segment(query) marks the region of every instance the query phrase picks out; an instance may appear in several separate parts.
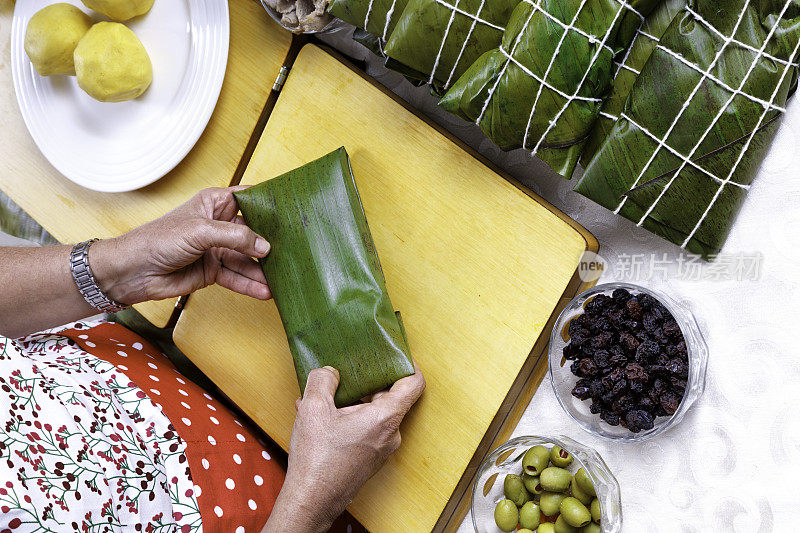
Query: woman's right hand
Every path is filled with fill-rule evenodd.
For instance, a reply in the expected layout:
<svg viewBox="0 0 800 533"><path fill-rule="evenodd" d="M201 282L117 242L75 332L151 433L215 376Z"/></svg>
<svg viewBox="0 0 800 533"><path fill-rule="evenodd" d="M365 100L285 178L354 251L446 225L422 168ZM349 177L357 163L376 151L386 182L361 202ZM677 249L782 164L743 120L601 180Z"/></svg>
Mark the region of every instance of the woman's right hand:
<svg viewBox="0 0 800 533"><path fill-rule="evenodd" d="M376 393L369 402L337 409L334 404L334 395L339 383L339 373L330 367L313 370L309 375L303 398L297 401L298 414L292 431L286 480L263 532L308 533L327 531L334 519L342 513L365 483L400 445L399 426L406 414L421 395L425 387L425 380L415 362L415 374L397 381L388 391Z"/></svg>

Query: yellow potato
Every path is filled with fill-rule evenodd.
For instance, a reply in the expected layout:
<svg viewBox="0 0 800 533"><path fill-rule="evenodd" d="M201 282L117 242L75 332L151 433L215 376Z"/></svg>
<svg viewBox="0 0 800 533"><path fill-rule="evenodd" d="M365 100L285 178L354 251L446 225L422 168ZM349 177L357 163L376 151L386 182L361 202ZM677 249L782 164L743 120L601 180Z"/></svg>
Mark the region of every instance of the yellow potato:
<svg viewBox="0 0 800 533"><path fill-rule="evenodd" d="M145 92L152 80L152 67L148 54L137 36L124 25L113 22L101 22L94 25L79 43L74 54L75 67L78 85L93 98L105 102L119 102L136 98Z"/></svg>
<svg viewBox="0 0 800 533"><path fill-rule="evenodd" d="M104 15L113 20L120 22L142 15L150 11L155 0L81 0L86 7Z"/></svg>
<svg viewBox="0 0 800 533"><path fill-rule="evenodd" d="M26 29L24 48L29 58L39 74L43 76L58 75L75 75L75 70L73 56L74 50L81 39L91 27L93 22L89 16L75 6L65 3L57 3L44 8L35 13L30 20Z"/></svg>

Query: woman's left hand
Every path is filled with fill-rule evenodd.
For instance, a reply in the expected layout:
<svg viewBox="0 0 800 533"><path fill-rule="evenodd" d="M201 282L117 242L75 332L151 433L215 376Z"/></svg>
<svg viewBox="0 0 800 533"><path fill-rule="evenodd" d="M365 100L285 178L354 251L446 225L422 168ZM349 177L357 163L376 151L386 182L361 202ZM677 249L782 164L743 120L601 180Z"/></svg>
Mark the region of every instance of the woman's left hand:
<svg viewBox="0 0 800 533"><path fill-rule="evenodd" d="M238 205L232 193L247 187L239 186L226 188L209 188L201 191L185 203L160 218L116 238L98 241L90 247L89 262L98 283L104 293L117 302L129 304L184 295L215 283L236 292L260 299L269 299L271 295L262 271L254 258L261 258L269 254L270 244L246 226L238 215Z"/></svg>

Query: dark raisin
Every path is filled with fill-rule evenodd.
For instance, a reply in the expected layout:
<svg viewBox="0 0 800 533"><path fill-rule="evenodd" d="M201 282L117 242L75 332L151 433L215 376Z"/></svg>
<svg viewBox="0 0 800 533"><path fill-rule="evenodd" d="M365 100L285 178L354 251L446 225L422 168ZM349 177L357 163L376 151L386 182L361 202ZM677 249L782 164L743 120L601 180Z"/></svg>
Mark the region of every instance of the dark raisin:
<svg viewBox="0 0 800 533"><path fill-rule="evenodd" d="M586 315L579 315L571 320L567 329L569 336L573 336L578 330L584 330L588 329L585 325Z"/></svg>
<svg viewBox="0 0 800 533"><path fill-rule="evenodd" d="M684 378L688 377L688 367L684 361L676 358L668 362L666 366L667 370L673 375Z"/></svg>
<svg viewBox="0 0 800 533"><path fill-rule="evenodd" d="M660 395L664 394L667 390L667 382L660 378L656 378L653 382L652 388L653 392L660 396Z"/></svg>
<svg viewBox="0 0 800 533"><path fill-rule="evenodd" d="M679 326L673 318L669 318L665 323L663 327L664 333L669 337L673 339L678 339L682 337L682 333Z"/></svg>
<svg viewBox="0 0 800 533"><path fill-rule="evenodd" d="M576 347L580 347L589 340L590 336L590 332L586 329L582 328L577 328L575 332L570 334L570 340Z"/></svg>
<svg viewBox="0 0 800 533"><path fill-rule="evenodd" d="M636 409L630 411L625 415L625 419L628 424L628 426L631 431L637 432L639 431L634 431L634 427L640 430L648 430L653 428L654 424L654 418L652 414L643 410Z"/></svg>
<svg viewBox="0 0 800 533"><path fill-rule="evenodd" d="M659 327L660 323L659 319L651 312L643 313L642 320L642 325L646 331L651 333L655 331Z"/></svg>
<svg viewBox="0 0 800 533"><path fill-rule="evenodd" d="M614 413L619 414L623 414L635 408L635 404L631 396L627 395L622 395L612 402L612 409Z"/></svg>
<svg viewBox="0 0 800 533"><path fill-rule="evenodd" d="M590 392L589 394L590 388L586 387L577 386L573 388L572 393L573 396L581 400L587 400L590 396Z"/></svg>
<svg viewBox="0 0 800 533"><path fill-rule="evenodd" d="M603 411L600 416L602 420L612 426L616 426L620 425L620 418L617 414L612 411L608 410L609 411Z"/></svg>
<svg viewBox="0 0 800 533"><path fill-rule="evenodd" d="M625 289L619 288L612 291L612 297L616 302L620 303L624 303L631 298L632 295Z"/></svg>
<svg viewBox="0 0 800 533"><path fill-rule="evenodd" d="M669 378L674 391L682 397L684 395L687 384L687 380L673 376Z"/></svg>
<svg viewBox="0 0 800 533"><path fill-rule="evenodd" d="M638 402L638 408L643 410L650 411L656 406L655 402L648 397L641 397Z"/></svg>
<svg viewBox="0 0 800 533"><path fill-rule="evenodd" d="M608 308L614 301L608 296L603 294L599 294L590 300L585 306L585 311L592 313L599 313Z"/></svg>
<svg viewBox="0 0 800 533"><path fill-rule="evenodd" d="M581 375L586 376L593 376L598 374L598 367L592 359L588 358L584 358L579 361L579 368Z"/></svg>
<svg viewBox="0 0 800 533"><path fill-rule="evenodd" d="M659 302L654 298L648 294L642 294L637 297L643 308L648 308L659 305Z"/></svg>
<svg viewBox="0 0 800 533"><path fill-rule="evenodd" d="M631 391L637 394L641 394L645 390L646 384L647 383L631 381L629 384L629 387Z"/></svg>
<svg viewBox="0 0 800 533"><path fill-rule="evenodd" d="M610 393L614 396L618 396L627 390L628 386L628 381L624 378L614 384Z"/></svg>
<svg viewBox="0 0 800 533"><path fill-rule="evenodd" d="M651 340L647 340L641 343L637 349L635 358L636 362L646 362L651 361L659 355L660 349L659 344Z"/></svg>
<svg viewBox="0 0 800 533"><path fill-rule="evenodd" d="M608 347L611 343L613 339L613 335L609 332L606 331L595 336L591 339L591 345L593 348L600 349Z"/></svg>
<svg viewBox="0 0 800 533"><path fill-rule="evenodd" d="M579 360L575 360L571 363L570 368L570 370L573 374L577 376L582 377L584 376L582 372L580 370L579 364Z"/></svg>
<svg viewBox="0 0 800 533"><path fill-rule="evenodd" d="M625 368L625 374L627 378L632 381L639 382L645 382L649 381L649 375L641 365L634 363L629 363Z"/></svg>
<svg viewBox="0 0 800 533"><path fill-rule="evenodd" d="M612 355L606 350L597 350L594 354L594 360L597 366L601 368L608 368L611 364L610 360Z"/></svg>
<svg viewBox="0 0 800 533"><path fill-rule="evenodd" d="M640 343L639 340L628 332L622 332L619 336L622 347L631 352L634 352L638 347Z"/></svg>
<svg viewBox="0 0 800 533"><path fill-rule="evenodd" d="M600 413L602 408L600 403L598 402L592 402L590 406L590 412L593 414L598 414Z"/></svg>
<svg viewBox="0 0 800 533"><path fill-rule="evenodd" d="M622 353L617 353L613 351L610 360L610 364L613 366L624 366L628 360L626 356ZM612 348L618 348L617 346Z"/></svg>
<svg viewBox="0 0 800 533"><path fill-rule="evenodd" d="M642 305L637 297L631 297L625 304L628 316L633 320L639 322L642 318Z"/></svg>
<svg viewBox="0 0 800 533"><path fill-rule="evenodd" d="M668 416L674 414L678 407L680 402L680 398L676 394L672 393L666 393L660 397L660 405Z"/></svg>

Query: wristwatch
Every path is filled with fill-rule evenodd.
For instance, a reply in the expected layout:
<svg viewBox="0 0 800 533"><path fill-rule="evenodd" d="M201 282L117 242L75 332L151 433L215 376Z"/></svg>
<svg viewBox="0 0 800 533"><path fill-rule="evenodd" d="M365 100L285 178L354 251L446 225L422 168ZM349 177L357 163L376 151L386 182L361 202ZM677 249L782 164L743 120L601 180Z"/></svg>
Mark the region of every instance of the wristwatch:
<svg viewBox="0 0 800 533"><path fill-rule="evenodd" d="M70 256L70 269L78 289L81 294L88 303L93 307L103 312L112 313L118 312L131 306L119 303L107 297L102 291L98 285L92 273L88 260L88 252L89 246L100 239L94 238L75 245L72 250Z"/></svg>

